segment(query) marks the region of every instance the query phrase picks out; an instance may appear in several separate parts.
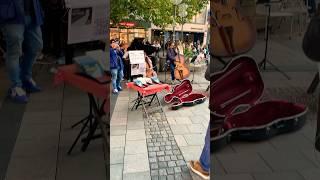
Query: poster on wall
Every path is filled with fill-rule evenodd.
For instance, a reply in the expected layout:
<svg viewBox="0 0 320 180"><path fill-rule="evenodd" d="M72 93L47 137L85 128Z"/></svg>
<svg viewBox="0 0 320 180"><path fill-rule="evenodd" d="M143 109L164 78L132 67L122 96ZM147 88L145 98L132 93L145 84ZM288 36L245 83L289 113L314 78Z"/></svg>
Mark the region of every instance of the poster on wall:
<svg viewBox="0 0 320 180"><path fill-rule="evenodd" d="M138 50L132 50L134 51L129 51L129 58L131 66L131 76L140 75L146 76L145 75L146 71L145 58L144 51Z"/></svg>
<svg viewBox="0 0 320 180"><path fill-rule="evenodd" d="M73 44L93 41L100 40L106 40L106 34L108 34L109 25L108 20L108 11L109 1L101 0L86 1L84 0L66 0L66 6L70 9L68 12L68 44Z"/></svg>

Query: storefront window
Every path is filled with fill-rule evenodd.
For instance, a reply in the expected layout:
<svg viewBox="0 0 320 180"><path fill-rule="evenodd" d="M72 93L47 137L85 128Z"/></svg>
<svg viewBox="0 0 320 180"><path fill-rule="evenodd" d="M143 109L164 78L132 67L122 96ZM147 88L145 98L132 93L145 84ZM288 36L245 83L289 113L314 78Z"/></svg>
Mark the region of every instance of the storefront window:
<svg viewBox="0 0 320 180"><path fill-rule="evenodd" d="M141 38L148 38L147 35L146 30L144 29L138 28L120 29L115 28L111 28L110 31L110 39L115 39L117 38L126 43L128 43L132 42L133 39L138 37Z"/></svg>

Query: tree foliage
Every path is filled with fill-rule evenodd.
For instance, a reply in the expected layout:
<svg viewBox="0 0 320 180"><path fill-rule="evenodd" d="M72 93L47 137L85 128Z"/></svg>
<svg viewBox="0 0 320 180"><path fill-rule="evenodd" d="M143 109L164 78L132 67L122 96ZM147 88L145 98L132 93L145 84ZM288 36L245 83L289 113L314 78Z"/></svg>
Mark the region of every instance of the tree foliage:
<svg viewBox="0 0 320 180"><path fill-rule="evenodd" d="M111 21L116 24L124 20L133 19L137 20L141 20L152 23L157 26L163 29L167 26L173 23L174 6L171 0L111 0L111 11L110 13ZM184 18L177 16L175 21L178 23L182 23L187 21L200 12L203 8L207 6L209 0L185 0L181 1L189 7L186 10L188 15Z"/></svg>

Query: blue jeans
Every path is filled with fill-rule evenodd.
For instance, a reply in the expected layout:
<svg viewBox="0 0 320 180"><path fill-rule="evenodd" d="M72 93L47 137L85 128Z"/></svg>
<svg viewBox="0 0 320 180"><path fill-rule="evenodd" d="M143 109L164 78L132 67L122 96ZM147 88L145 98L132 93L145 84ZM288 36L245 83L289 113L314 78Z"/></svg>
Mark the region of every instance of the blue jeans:
<svg viewBox="0 0 320 180"><path fill-rule="evenodd" d="M205 144L202 151L200 158L200 162L201 166L203 169L204 170L208 172L210 171L210 128L210 124L209 127L208 127L205 139Z"/></svg>
<svg viewBox="0 0 320 180"><path fill-rule="evenodd" d="M25 16L25 24L6 24L1 28L6 44L6 50L7 48L6 57L6 64L7 72L13 87L22 87L22 82L28 80L32 78L32 67L36 58L38 54L42 49L43 45L42 39L42 35L40 26L35 26L30 16Z"/></svg>
<svg viewBox="0 0 320 180"><path fill-rule="evenodd" d="M111 69L112 79L112 83L113 89L119 89L117 88L121 87L121 81L123 77L123 71L120 69Z"/></svg>
<svg viewBox="0 0 320 180"><path fill-rule="evenodd" d="M171 80L175 80L175 75L174 74L175 68L175 64L170 62L170 70L171 76Z"/></svg>

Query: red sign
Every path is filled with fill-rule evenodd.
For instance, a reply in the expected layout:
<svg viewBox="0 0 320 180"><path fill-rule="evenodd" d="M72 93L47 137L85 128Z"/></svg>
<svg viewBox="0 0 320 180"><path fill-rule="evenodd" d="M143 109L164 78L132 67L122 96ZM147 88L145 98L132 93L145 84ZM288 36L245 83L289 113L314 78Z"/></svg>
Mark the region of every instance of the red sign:
<svg viewBox="0 0 320 180"><path fill-rule="evenodd" d="M118 24L122 26L133 27L137 25L133 22L121 22Z"/></svg>

